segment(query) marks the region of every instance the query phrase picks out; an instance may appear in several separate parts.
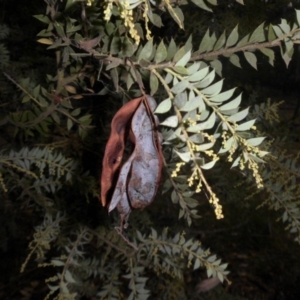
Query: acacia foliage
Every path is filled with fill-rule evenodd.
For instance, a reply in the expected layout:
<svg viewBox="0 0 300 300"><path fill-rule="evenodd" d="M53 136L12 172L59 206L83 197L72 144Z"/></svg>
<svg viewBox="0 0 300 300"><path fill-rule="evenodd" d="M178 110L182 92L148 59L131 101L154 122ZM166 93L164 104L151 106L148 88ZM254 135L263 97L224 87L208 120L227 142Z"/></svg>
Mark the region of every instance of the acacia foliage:
<svg viewBox="0 0 300 300"><path fill-rule="evenodd" d="M300 232L297 196L300 192L294 188L299 172L297 160L283 155L276 159L268 155L268 151L276 151L264 140L269 132L258 132L255 123L257 117L261 123L268 116L272 116L272 107L257 107L256 114L243 104L241 95L234 88L224 89L224 80L220 79L224 59L241 68L241 55L252 67L257 68L257 51L268 57L270 64L274 61L273 47L279 47L284 61L288 66L298 39L300 13L296 11L296 21L290 24L284 19L278 25L263 24L241 39L237 27L218 36L208 30L198 45L194 45L191 36L181 47L176 39L156 41L151 35L151 25L162 27L162 15L168 12L180 28L184 28L184 15L180 7L189 1L105 1L47 1L46 14L34 16L45 24L45 29L38 33L38 42L47 46L56 59L57 74L46 74L47 85L34 84L30 79L15 78L5 69L4 78L19 89L18 106L8 103L1 125L8 135L1 153L1 185L3 193L10 199L14 199L17 191L21 191L16 199L23 205L34 204L44 221L38 226L29 247L30 253L20 271L24 271L31 258L36 256L39 266L55 268L57 275L46 278L49 288L48 298L67 299L96 296L100 299L147 299L151 294L159 298L163 295L168 299L189 295L184 283L185 275L201 267L205 268L208 277L217 277L220 281L227 280L228 266L202 245L189 231L188 226L197 226L197 221L203 212L200 205L208 201L217 218L225 217L222 199L215 190L211 175L221 165L225 175L232 167L249 179L253 193L267 192L266 203L272 208L282 210L282 218L298 241ZM98 194L98 174L84 169L82 151L92 152L104 145L107 135L99 135L100 120L110 123L103 113L93 110L92 97L103 101L97 106L109 113L110 102L120 104L141 95L144 87L160 103L154 112L161 118L160 130L164 138L165 174L161 194L156 200L160 209L153 212L144 211L130 219L129 227L124 236L114 229L117 219L99 218L94 228L81 216ZM201 9L211 10L216 1L192 1ZM156 223L157 216L164 219L165 211L170 212L170 222ZM159 281L175 287L171 290L154 288ZM283 167L293 175L284 181ZM263 159L270 163L262 166Z"/></svg>

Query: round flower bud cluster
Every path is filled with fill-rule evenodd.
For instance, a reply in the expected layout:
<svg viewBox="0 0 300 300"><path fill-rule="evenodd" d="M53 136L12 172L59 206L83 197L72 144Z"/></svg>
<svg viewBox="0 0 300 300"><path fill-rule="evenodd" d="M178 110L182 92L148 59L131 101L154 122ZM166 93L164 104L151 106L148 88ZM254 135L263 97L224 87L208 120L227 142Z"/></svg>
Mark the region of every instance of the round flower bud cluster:
<svg viewBox="0 0 300 300"><path fill-rule="evenodd" d="M214 208L216 216L217 219L221 219L225 217L224 216L222 212L222 207L219 203L219 199L217 197L213 192L209 201L212 205L213 205L215 209Z"/></svg>

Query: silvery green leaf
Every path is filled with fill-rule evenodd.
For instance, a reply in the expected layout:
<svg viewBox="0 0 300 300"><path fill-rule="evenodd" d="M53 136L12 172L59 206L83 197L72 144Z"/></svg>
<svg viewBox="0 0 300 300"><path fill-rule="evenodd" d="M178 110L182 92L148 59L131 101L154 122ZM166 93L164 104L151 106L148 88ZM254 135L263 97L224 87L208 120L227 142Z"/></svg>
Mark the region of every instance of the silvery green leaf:
<svg viewBox="0 0 300 300"><path fill-rule="evenodd" d="M246 59L251 66L257 70L257 59L254 53L250 52L244 52L244 55Z"/></svg>
<svg viewBox="0 0 300 300"><path fill-rule="evenodd" d="M274 31L272 25L269 25L268 32L268 41L272 41L276 39L276 36Z"/></svg>
<svg viewBox="0 0 300 300"><path fill-rule="evenodd" d="M242 120L248 115L249 111L249 107L241 111L236 113L236 114L229 116L228 119L229 121L238 122Z"/></svg>
<svg viewBox="0 0 300 300"><path fill-rule="evenodd" d="M235 54L232 54L229 59L230 62L237 67L241 68L240 61L239 57Z"/></svg>
<svg viewBox="0 0 300 300"><path fill-rule="evenodd" d="M188 100L190 101L196 97L194 91L192 90L190 90Z"/></svg>
<svg viewBox="0 0 300 300"><path fill-rule="evenodd" d="M247 143L252 146L257 146L261 144L265 138L266 137L257 137L255 138L247 139Z"/></svg>
<svg viewBox="0 0 300 300"><path fill-rule="evenodd" d="M176 129L175 132L172 130L171 130L169 135L164 138L165 141L170 141L176 139L181 133L181 129L180 127Z"/></svg>
<svg viewBox="0 0 300 300"><path fill-rule="evenodd" d="M210 97L210 101L215 102L222 102L227 100L231 98L236 88L232 88L234 89L231 89L227 91L214 96Z"/></svg>
<svg viewBox="0 0 300 300"><path fill-rule="evenodd" d="M191 57L191 50L188 51L188 52L184 54L184 56L180 59L178 61L175 65L176 66L180 66L185 67L185 66L189 61Z"/></svg>
<svg viewBox="0 0 300 300"><path fill-rule="evenodd" d="M251 120L246 122L239 125L238 126L236 129L236 131L242 131L249 130L254 124L256 120L257 119L253 119Z"/></svg>
<svg viewBox="0 0 300 300"><path fill-rule="evenodd" d="M201 96L197 96L191 100L187 101L183 107L179 109L181 110L180 111L188 112L193 110L201 106L205 108L205 105Z"/></svg>
<svg viewBox="0 0 300 300"><path fill-rule="evenodd" d="M259 50L261 51L261 52L269 58L269 63L273 66L274 66L274 62L275 56L274 51L268 48L263 48Z"/></svg>
<svg viewBox="0 0 300 300"><path fill-rule="evenodd" d="M212 112L209 118L205 121L199 124L192 126L188 127L187 130L189 132L198 132L206 129L210 129L214 126L216 118L215 113L216 112Z"/></svg>
<svg viewBox="0 0 300 300"><path fill-rule="evenodd" d="M221 79L221 80L206 88L200 91L205 95L214 95L219 94L222 89L223 85L223 79Z"/></svg>
<svg viewBox="0 0 300 300"><path fill-rule="evenodd" d="M214 32L210 38L210 43L207 50L208 52L212 51L215 44L217 40L216 33Z"/></svg>
<svg viewBox="0 0 300 300"><path fill-rule="evenodd" d="M173 58L173 62L177 62L186 54L186 50L184 46L180 48L175 54Z"/></svg>
<svg viewBox="0 0 300 300"><path fill-rule="evenodd" d="M215 77L215 70L212 70L202 81L196 84L195 83L195 87L200 88L205 88L210 85L213 81Z"/></svg>
<svg viewBox="0 0 300 300"><path fill-rule="evenodd" d="M210 66L214 69L219 76L222 77L222 70L223 66L221 62L218 60L216 59L210 62Z"/></svg>
<svg viewBox="0 0 300 300"><path fill-rule="evenodd" d="M207 67L205 68L200 70L194 73L188 77L188 80L193 82L202 80L208 73L209 71L209 67Z"/></svg>
<svg viewBox="0 0 300 300"><path fill-rule="evenodd" d="M195 62L197 63L194 63L187 68L189 75L191 75L198 71L200 67L201 63L199 62Z"/></svg>
<svg viewBox="0 0 300 300"><path fill-rule="evenodd" d="M235 109L240 106L241 100L241 94L233 100L225 104L220 107L219 106L220 111L225 111Z"/></svg>
<svg viewBox="0 0 300 300"><path fill-rule="evenodd" d="M172 105L172 103L170 99L171 98L168 98L164 100L159 104L154 113L157 114L161 114L165 113L169 111Z"/></svg>
<svg viewBox="0 0 300 300"><path fill-rule="evenodd" d="M141 51L138 57L138 60L143 60L141 59L148 60L150 58L153 50L153 39L152 39L148 41Z"/></svg>
<svg viewBox="0 0 300 300"><path fill-rule="evenodd" d="M232 31L229 36L226 43L226 47L230 47L234 45L235 45L238 40L238 24Z"/></svg>
<svg viewBox="0 0 300 300"><path fill-rule="evenodd" d="M212 50L216 51L222 48L224 45L226 41L226 34L225 29L224 31L221 36L220 36L218 40L214 46L214 49Z"/></svg>
<svg viewBox="0 0 300 300"><path fill-rule="evenodd" d="M173 85L174 87L177 83L178 84L179 81L176 76L174 76L173 81Z"/></svg>
<svg viewBox="0 0 300 300"><path fill-rule="evenodd" d="M181 153L175 150L173 151L179 156L181 160L187 163L188 162L192 159L191 158L190 152Z"/></svg>
<svg viewBox="0 0 300 300"><path fill-rule="evenodd" d="M248 33L245 37L240 40L236 46L237 47L242 47L248 44L249 36L249 35Z"/></svg>
<svg viewBox="0 0 300 300"><path fill-rule="evenodd" d="M239 111L239 107L236 107L238 108L227 110L223 110L222 113L223 115L230 116L235 114ZM227 127L226 131L228 129ZM224 126L224 123L223 124Z"/></svg>
<svg viewBox="0 0 300 300"><path fill-rule="evenodd" d="M187 94L186 92L182 92L184 93L177 94L174 99L173 101L177 108L179 108L179 109L185 105L187 101Z"/></svg>
<svg viewBox="0 0 300 300"><path fill-rule="evenodd" d="M164 44L163 39L158 46L157 49L154 60L157 64L158 63L163 62L167 57L167 50Z"/></svg>
<svg viewBox="0 0 300 300"><path fill-rule="evenodd" d="M261 24L255 29L250 38L249 42L252 43L257 43L264 42L265 40L264 27L264 23Z"/></svg>
<svg viewBox="0 0 300 300"><path fill-rule="evenodd" d="M189 140L193 142L193 143L200 144L204 142L204 138L202 134L198 133L196 134L194 134L189 137Z"/></svg>
<svg viewBox="0 0 300 300"><path fill-rule="evenodd" d="M240 155L239 157L237 157L231 166L231 168L238 166L241 159Z"/></svg>
<svg viewBox="0 0 300 300"><path fill-rule="evenodd" d="M200 54L204 52L207 52L208 48L210 45L210 35L209 30L208 28L204 36L201 41L199 48L199 52Z"/></svg>
<svg viewBox="0 0 300 300"><path fill-rule="evenodd" d="M279 26L282 30L284 33L288 34L291 30L290 26L289 25L285 19L281 19L281 24L280 22Z"/></svg>
<svg viewBox="0 0 300 300"><path fill-rule="evenodd" d="M173 77L174 76L169 73L168 72L165 78L165 82L168 84L172 81Z"/></svg>
<svg viewBox="0 0 300 300"><path fill-rule="evenodd" d="M199 151L205 151L213 147L215 143L211 142L212 143L207 143L199 145L197 148Z"/></svg>
<svg viewBox="0 0 300 300"><path fill-rule="evenodd" d="M169 117L161 123L159 124L161 125L174 128L177 127L178 123L178 119L177 116L171 116Z"/></svg>
<svg viewBox="0 0 300 300"><path fill-rule="evenodd" d="M210 110L205 110L201 112L200 119L199 121L203 121L207 119L208 118L210 114Z"/></svg>
<svg viewBox="0 0 300 300"><path fill-rule="evenodd" d="M170 43L169 44L167 54L166 60L168 61L172 59L174 56L177 50L177 47L175 43L173 38L172 38Z"/></svg>
<svg viewBox="0 0 300 300"><path fill-rule="evenodd" d="M201 166L199 166L203 169L207 170L213 168L214 166L217 161L215 160L213 161L212 161Z"/></svg>
<svg viewBox="0 0 300 300"><path fill-rule="evenodd" d="M156 92L158 89L159 84L158 79L156 76L157 75L154 75L151 71L150 78L150 95L153 96Z"/></svg>
<svg viewBox="0 0 300 300"><path fill-rule="evenodd" d="M172 87L171 91L176 94L178 94L182 92L188 87L189 83L187 80L182 80Z"/></svg>
<svg viewBox="0 0 300 300"><path fill-rule="evenodd" d="M281 27L279 27L275 25L276 26L272 26L275 33L277 37L281 37L283 34L282 30L279 28Z"/></svg>
<svg viewBox="0 0 300 300"><path fill-rule="evenodd" d="M176 66L172 68L176 71L176 73L184 75L188 75L188 71L185 67L181 66Z"/></svg>

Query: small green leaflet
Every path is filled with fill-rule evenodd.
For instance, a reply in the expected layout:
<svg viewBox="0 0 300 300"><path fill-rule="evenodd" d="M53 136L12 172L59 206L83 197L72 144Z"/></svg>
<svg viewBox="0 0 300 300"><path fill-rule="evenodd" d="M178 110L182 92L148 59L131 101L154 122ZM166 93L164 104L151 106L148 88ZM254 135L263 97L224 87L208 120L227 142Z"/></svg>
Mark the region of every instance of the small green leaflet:
<svg viewBox="0 0 300 300"><path fill-rule="evenodd" d="M205 67L207 68L204 68L196 72L189 76L188 80L192 82L200 81L201 80L207 75L209 71L209 67Z"/></svg>
<svg viewBox="0 0 300 300"><path fill-rule="evenodd" d="M174 56L177 50L177 47L173 39L174 38L172 38L170 43L169 44L167 52L167 56L166 59L167 61L171 60Z"/></svg>
<svg viewBox="0 0 300 300"><path fill-rule="evenodd" d="M231 89L227 91L211 97L210 100L210 101L215 102L222 102L227 100L231 98L236 88L232 88L234 89Z"/></svg>
<svg viewBox="0 0 300 300"><path fill-rule="evenodd" d="M178 108L180 109L186 104L187 100L187 94L186 92L182 92L184 93L177 94L174 99L174 103L177 107Z"/></svg>
<svg viewBox="0 0 300 300"><path fill-rule="evenodd" d="M261 51L261 52L269 58L269 62L273 67L274 65L274 60L275 58L274 51L268 48L263 48L259 50Z"/></svg>
<svg viewBox="0 0 300 300"><path fill-rule="evenodd" d="M231 166L231 168L238 166L239 163L241 159L240 155L239 157L237 157Z"/></svg>
<svg viewBox="0 0 300 300"><path fill-rule="evenodd" d="M215 70L212 70L203 80L195 85L198 88L205 88L211 84L215 77Z"/></svg>
<svg viewBox="0 0 300 300"><path fill-rule="evenodd" d="M201 111L205 109L205 105L203 100L201 96L196 96L196 97L186 102L184 106L181 109L180 107L180 111L188 112L193 110L197 108L199 108Z"/></svg>
<svg viewBox="0 0 300 300"><path fill-rule="evenodd" d="M221 79L221 80L206 88L201 91L204 95L209 95L207 96L215 95L219 94L222 89L223 85L223 79Z"/></svg>
<svg viewBox="0 0 300 300"><path fill-rule="evenodd" d="M239 35L238 34L238 24L232 31L229 36L226 43L226 48L229 47L230 47L236 44L238 40Z"/></svg>
<svg viewBox="0 0 300 300"><path fill-rule="evenodd" d="M236 131L245 131L250 129L254 124L256 120L257 119L253 119L251 120L246 122L239 125L236 129Z"/></svg>
<svg viewBox="0 0 300 300"><path fill-rule="evenodd" d="M190 75L191 75L198 71L201 65L201 63L199 62L195 62L197 63L194 63L187 68L189 76Z"/></svg>
<svg viewBox="0 0 300 300"><path fill-rule="evenodd" d="M238 122L242 120L247 116L249 111L249 107L245 109L239 112L238 112L235 114L228 117L228 121Z"/></svg>
<svg viewBox="0 0 300 300"><path fill-rule="evenodd" d="M161 114L165 113L169 111L172 105L170 98L168 98L164 100L159 104L154 113L157 114Z"/></svg>
<svg viewBox="0 0 300 300"><path fill-rule="evenodd" d="M242 47L248 44L249 36L249 35L248 33L245 37L240 40L236 46L237 47Z"/></svg>
<svg viewBox="0 0 300 300"><path fill-rule="evenodd" d="M171 68L177 73L183 75L187 75L189 74L187 69L185 67L181 66L175 66Z"/></svg>
<svg viewBox="0 0 300 300"><path fill-rule="evenodd" d="M199 131L207 129L211 129L214 126L216 118L215 113L216 112L212 112L212 113L208 119L208 120L196 125L192 126L188 128L187 129L188 132L192 132L197 133Z"/></svg>
<svg viewBox="0 0 300 300"><path fill-rule="evenodd" d="M252 146L258 146L262 143L265 138L266 137L257 137L255 138L247 139L247 143Z"/></svg>
<svg viewBox="0 0 300 300"><path fill-rule="evenodd" d="M180 66L185 67L185 66L189 61L191 57L191 51L189 50L188 52L184 54L182 58L178 60L178 62L174 65L176 66Z"/></svg>
<svg viewBox="0 0 300 300"><path fill-rule="evenodd" d="M244 52L244 55L249 64L255 69L257 70L257 59L254 53L250 52Z"/></svg>
<svg viewBox="0 0 300 300"><path fill-rule="evenodd" d="M187 163L188 162L192 159L191 158L190 152L181 153L175 150L173 151L179 156L181 160Z"/></svg>
<svg viewBox="0 0 300 300"><path fill-rule="evenodd" d="M189 83L187 80L182 80L184 81L181 81L174 85L171 90L173 93L178 94L182 92L188 87Z"/></svg>
<svg viewBox="0 0 300 300"><path fill-rule="evenodd" d="M224 45L226 41L226 34L225 29L224 31L220 37L219 38L215 45L213 50L216 51L222 48Z"/></svg>
<svg viewBox="0 0 300 300"><path fill-rule="evenodd" d="M165 46L163 41L161 41L157 48L157 49L154 60L157 64L158 63L163 62L167 57L167 50Z"/></svg>
<svg viewBox="0 0 300 300"><path fill-rule="evenodd" d="M200 54L204 52L207 52L208 48L210 45L210 35L209 30L208 28L204 36L205 37L203 37L199 47L199 52Z"/></svg>
<svg viewBox="0 0 300 300"><path fill-rule="evenodd" d="M249 41L251 43L258 43L263 42L265 41L264 24L263 22L262 24L257 27L252 34Z"/></svg>
<svg viewBox="0 0 300 300"><path fill-rule="evenodd" d="M198 151L205 151L213 147L215 143L204 143L206 144L202 144L198 146Z"/></svg>
<svg viewBox="0 0 300 300"><path fill-rule="evenodd" d="M233 100L223 105L219 108L221 112L222 111L225 111L235 109L240 105L241 101L241 94Z"/></svg>
<svg viewBox="0 0 300 300"><path fill-rule="evenodd" d="M156 76L157 75L154 75L151 71L150 78L150 95L153 96L155 94L158 89L159 84L158 79Z"/></svg>
<svg viewBox="0 0 300 300"><path fill-rule="evenodd" d="M223 67L221 62L218 60L216 59L210 62L210 66L214 69L219 76L222 77L222 71Z"/></svg>
<svg viewBox="0 0 300 300"><path fill-rule="evenodd" d="M177 116L172 116L170 117L169 117L164 121L161 123L159 124L161 125L174 128L177 127L178 123L178 119Z"/></svg>
<svg viewBox="0 0 300 300"><path fill-rule="evenodd" d="M173 58L173 62L175 62L175 63L179 61L186 53L186 50L184 46L180 48L175 54Z"/></svg>
<svg viewBox="0 0 300 300"><path fill-rule="evenodd" d="M153 50L153 39L152 39L148 41L141 51L139 55L138 60L143 60L141 59L148 60L150 58Z"/></svg>
<svg viewBox="0 0 300 300"><path fill-rule="evenodd" d="M281 37L283 34L283 33L279 26L275 25L274 27L273 25L273 29L277 37Z"/></svg>
<svg viewBox="0 0 300 300"><path fill-rule="evenodd" d="M238 58L238 55L234 54L230 56L229 61L234 65L237 67L241 68L239 56Z"/></svg>
<svg viewBox="0 0 300 300"><path fill-rule="evenodd" d="M212 161L201 166L200 165L201 168L206 170L210 169L214 166L217 161L215 160L213 161Z"/></svg>
<svg viewBox="0 0 300 300"><path fill-rule="evenodd" d="M280 22L279 26L282 30L284 33L288 34L291 30L290 26L289 25L285 19L281 19L281 24Z"/></svg>

